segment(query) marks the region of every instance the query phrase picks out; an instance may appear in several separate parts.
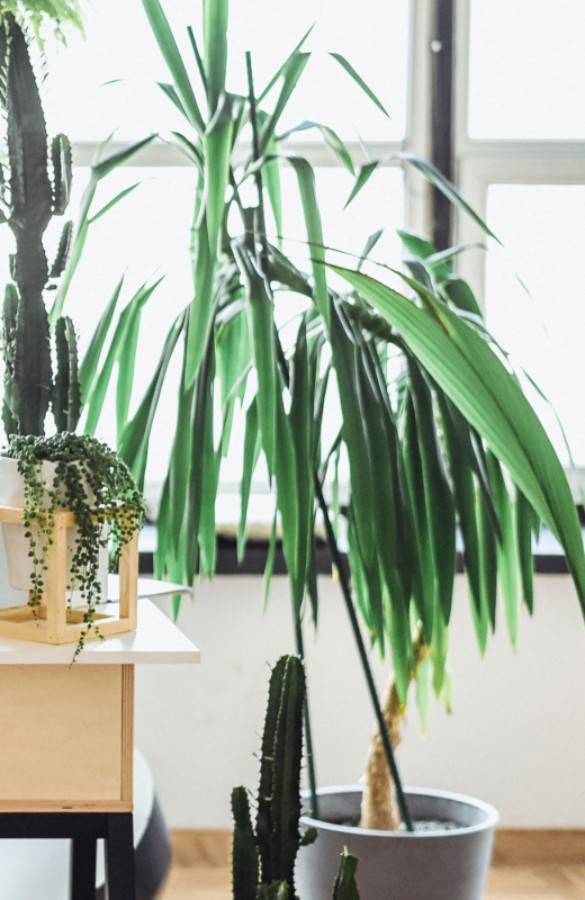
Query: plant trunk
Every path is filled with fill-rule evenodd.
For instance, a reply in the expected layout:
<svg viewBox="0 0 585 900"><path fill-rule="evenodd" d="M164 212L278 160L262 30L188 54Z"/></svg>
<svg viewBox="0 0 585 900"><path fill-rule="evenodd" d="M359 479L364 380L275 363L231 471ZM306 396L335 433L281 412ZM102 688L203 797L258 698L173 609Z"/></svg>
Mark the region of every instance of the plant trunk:
<svg viewBox="0 0 585 900"><path fill-rule="evenodd" d="M379 730L376 728L368 752L363 793L362 797L360 827L368 829L398 831L404 829L396 798L395 787L389 771ZM400 701L394 680L391 677L386 688L382 710L393 749L399 745L402 735L402 720L404 709ZM411 680L415 679L419 665L425 660L429 649L421 633L413 642L413 664L411 672Z"/></svg>
<svg viewBox="0 0 585 900"><path fill-rule="evenodd" d="M371 742L367 759L364 790L362 798L360 827L379 830L400 830L402 826L401 819L396 800L394 783L390 776L379 729L376 729ZM402 709L393 678L387 686L383 702L383 713L393 748L396 749L401 739L401 727Z"/></svg>

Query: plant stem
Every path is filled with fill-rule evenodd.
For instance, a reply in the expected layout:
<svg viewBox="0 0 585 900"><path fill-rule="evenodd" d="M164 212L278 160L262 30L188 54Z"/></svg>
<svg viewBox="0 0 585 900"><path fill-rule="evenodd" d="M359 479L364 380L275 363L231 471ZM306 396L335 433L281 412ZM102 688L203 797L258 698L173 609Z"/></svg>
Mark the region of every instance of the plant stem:
<svg viewBox="0 0 585 900"><path fill-rule="evenodd" d="M318 502L324 521L328 544L332 555L334 564L338 571L342 593L359 655L383 745L390 773L395 785L397 801L405 828L410 832L414 831L402 784L383 713L380 705L372 672L353 602L348 578L330 519L320 480L315 474L315 490Z"/></svg>
<svg viewBox="0 0 585 900"><path fill-rule="evenodd" d="M311 798L311 810L313 817L318 818L319 803L317 793L317 786L313 748L312 733L308 694L308 686L306 692L304 717L305 729L306 760L308 773L309 787ZM304 642L300 615L294 612L294 624L297 655L305 662Z"/></svg>
<svg viewBox="0 0 585 900"><path fill-rule="evenodd" d="M264 208L262 178L260 168L257 164L254 178L258 195L258 227L261 244L261 269L267 275L269 257ZM250 119L252 130L253 161L258 164L260 157L260 144L252 68L251 53L246 51L246 61L250 109Z"/></svg>
<svg viewBox="0 0 585 900"><path fill-rule="evenodd" d="M263 197L263 187L261 169L257 167L254 177L258 199L258 225L260 244L260 257L259 261L260 269L269 283L269 255ZM318 801L316 789L316 778L308 694L308 690L306 694L304 719L305 729L306 757L313 815L318 816ZM260 146L251 57L250 52L246 52L246 65L247 69L251 124L253 141L253 155L256 164L260 157ZM300 610L295 610L293 605L293 616L297 654L304 662L305 658ZM290 375L278 336L278 332L275 327L274 332L275 342L280 367L286 384L290 384Z"/></svg>

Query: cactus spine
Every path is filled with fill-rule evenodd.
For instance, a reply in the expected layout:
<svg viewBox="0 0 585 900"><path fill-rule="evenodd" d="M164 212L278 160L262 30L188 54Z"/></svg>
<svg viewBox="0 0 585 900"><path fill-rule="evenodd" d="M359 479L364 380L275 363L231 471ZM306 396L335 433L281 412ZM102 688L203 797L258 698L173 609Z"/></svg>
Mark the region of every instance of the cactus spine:
<svg viewBox="0 0 585 900"><path fill-rule="evenodd" d="M306 691L304 667L300 659L294 656L284 656L279 659L271 674L269 693L261 750L261 768L255 828L253 824L248 793L244 787L236 787L232 793L232 808L234 820L233 855L233 900L297 900L294 885L294 866L299 847L315 839L314 831L301 836L299 829L300 806L300 776L302 757L303 720ZM356 858L346 853L342 858L340 871L334 887L333 900L359 900L355 879Z"/></svg>
<svg viewBox="0 0 585 900"><path fill-rule="evenodd" d="M44 435L46 413L51 403L58 430L74 430L79 416L77 357L74 331L71 321L59 323L56 334L58 361L57 376L53 375L51 332L44 296L45 289L55 287L54 280L60 276L65 266L71 234L71 223L65 223L54 263L49 267L43 241L45 232L53 216L63 216L70 195L72 166L70 143L64 135L58 135L49 146L44 115L25 36L20 26L12 15L4 14L0 29L0 101L6 117L6 142L8 154L1 180L1 195L4 219L14 235L15 251L11 259L12 282L6 289L3 311L2 344L5 366L4 376L5 390L3 421L7 433Z"/></svg>

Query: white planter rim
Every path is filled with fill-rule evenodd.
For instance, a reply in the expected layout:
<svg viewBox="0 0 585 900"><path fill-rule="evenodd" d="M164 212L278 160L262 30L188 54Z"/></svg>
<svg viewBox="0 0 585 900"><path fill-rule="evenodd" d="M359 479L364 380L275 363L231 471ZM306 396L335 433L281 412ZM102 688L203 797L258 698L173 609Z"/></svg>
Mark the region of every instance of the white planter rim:
<svg viewBox="0 0 585 900"><path fill-rule="evenodd" d="M445 800L473 807L481 811L485 816L484 820L474 825L414 832L365 829L357 827L332 823L306 815L302 815L301 822L303 826L318 828L325 831L340 831L380 839L416 840L441 839L488 830L497 826L500 817L498 811L490 804L467 795L442 790L405 787L406 796L423 796L440 800ZM363 793L363 788L357 784L353 786L334 786L317 789L317 796L324 796ZM302 791L303 800L310 799L310 791Z"/></svg>

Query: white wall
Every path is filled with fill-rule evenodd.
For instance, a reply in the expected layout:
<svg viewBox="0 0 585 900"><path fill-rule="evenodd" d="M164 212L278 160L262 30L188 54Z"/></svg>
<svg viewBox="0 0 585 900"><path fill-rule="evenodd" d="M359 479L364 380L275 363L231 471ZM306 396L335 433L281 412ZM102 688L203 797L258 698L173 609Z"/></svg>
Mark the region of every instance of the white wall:
<svg viewBox="0 0 585 900"><path fill-rule="evenodd" d="M458 577L452 631L451 669L454 681L454 712L450 717L436 704L429 717L428 738L422 739L414 703L409 711L405 738L398 755L406 783L469 792L498 806L504 827L585 827L583 748L585 744L585 628L575 594L567 576L538 576L534 619L524 616L517 653L510 648L504 626L482 661L479 657L469 617L464 580ZM229 794L236 783L256 788L258 766L255 758L262 726L269 664L281 653L293 650L286 578L275 578L268 610L262 615L263 580L255 577L219 577L212 583L198 586L196 600L183 602L178 624L204 652L201 666L138 667L136 739L152 765L159 793L170 827L200 828L230 827ZM316 639L307 628L310 697L314 725L318 779L321 784L352 783L359 779L373 721L337 584L329 578L320 579L321 616ZM388 667L377 665L381 685Z"/></svg>

